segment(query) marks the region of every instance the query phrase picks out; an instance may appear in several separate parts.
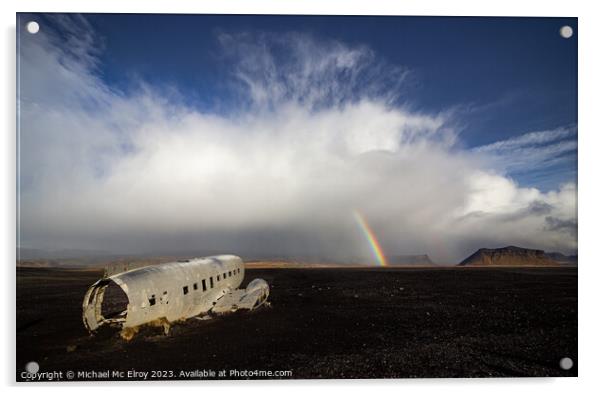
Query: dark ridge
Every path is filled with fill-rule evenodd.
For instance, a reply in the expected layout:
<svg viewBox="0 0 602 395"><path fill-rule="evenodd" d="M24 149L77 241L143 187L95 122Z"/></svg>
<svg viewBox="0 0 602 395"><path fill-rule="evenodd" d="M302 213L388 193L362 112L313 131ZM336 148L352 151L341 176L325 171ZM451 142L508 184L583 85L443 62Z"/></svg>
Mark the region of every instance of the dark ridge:
<svg viewBox="0 0 602 395"><path fill-rule="evenodd" d="M557 252L548 252L550 253L545 253L546 256L560 264L571 265L577 265L578 263L578 256L576 255L565 255L561 253Z"/></svg>
<svg viewBox="0 0 602 395"><path fill-rule="evenodd" d="M544 250L530 249L513 246L506 246L508 247L493 249L481 248L458 264L461 266L558 266L559 263L547 256Z"/></svg>

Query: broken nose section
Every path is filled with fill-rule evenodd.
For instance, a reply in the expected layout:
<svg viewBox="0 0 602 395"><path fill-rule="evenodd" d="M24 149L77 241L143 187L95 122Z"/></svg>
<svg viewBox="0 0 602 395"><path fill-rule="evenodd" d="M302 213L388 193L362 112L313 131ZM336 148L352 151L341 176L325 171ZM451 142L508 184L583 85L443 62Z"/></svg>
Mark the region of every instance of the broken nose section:
<svg viewBox="0 0 602 395"><path fill-rule="evenodd" d="M101 279L92 285L85 294L82 306L83 313L82 316L84 325L89 332L93 332L103 325L108 324L121 324L126 321L127 311L129 300L127 295L120 286L110 279Z"/></svg>

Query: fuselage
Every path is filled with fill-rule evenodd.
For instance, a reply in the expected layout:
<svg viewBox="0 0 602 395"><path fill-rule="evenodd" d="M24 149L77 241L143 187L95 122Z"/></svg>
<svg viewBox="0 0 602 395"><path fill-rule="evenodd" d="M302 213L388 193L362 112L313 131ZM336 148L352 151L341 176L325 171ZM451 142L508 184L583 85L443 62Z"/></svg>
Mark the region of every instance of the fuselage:
<svg viewBox="0 0 602 395"><path fill-rule="evenodd" d="M103 279L92 285L86 294L83 305L83 317L85 326L92 331L106 323L120 322L123 328L134 327L157 320L165 319L171 322L196 316L210 310L220 297L241 285L245 273L243 260L233 255L221 255L212 257L190 259L134 269ZM117 318L105 318L102 314L102 303L105 290L112 282L119 286L127 296L128 302L126 311Z"/></svg>

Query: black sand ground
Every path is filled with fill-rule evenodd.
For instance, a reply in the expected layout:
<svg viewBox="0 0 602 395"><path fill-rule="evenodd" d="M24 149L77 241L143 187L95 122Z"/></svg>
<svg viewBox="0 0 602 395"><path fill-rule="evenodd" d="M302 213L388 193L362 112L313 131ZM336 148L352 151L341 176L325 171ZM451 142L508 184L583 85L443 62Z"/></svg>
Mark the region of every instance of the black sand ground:
<svg viewBox="0 0 602 395"><path fill-rule="evenodd" d="M99 272L50 269L17 269L16 365L18 381L27 361L37 361L42 371L122 371L127 376L127 371L166 371L157 375L177 378L182 373L225 369L227 378L232 370L292 371L292 378L374 378L526 376L577 376L577 268L497 268L397 269L255 269L247 271L245 283L257 277L266 279L271 287L271 306L251 313L237 313L204 321L193 319L174 327L170 335L165 337L158 329L146 329L130 342L121 341L115 330L105 330L93 337L87 334L81 322L81 302L87 287L99 277ZM576 364L568 371L560 369L559 359L571 357Z"/></svg>

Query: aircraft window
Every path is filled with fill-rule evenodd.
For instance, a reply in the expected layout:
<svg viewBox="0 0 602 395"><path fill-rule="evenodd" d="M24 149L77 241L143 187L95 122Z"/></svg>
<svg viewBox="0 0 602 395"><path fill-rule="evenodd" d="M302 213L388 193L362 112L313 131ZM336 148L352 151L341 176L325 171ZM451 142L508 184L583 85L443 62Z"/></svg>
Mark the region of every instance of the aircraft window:
<svg viewBox="0 0 602 395"><path fill-rule="evenodd" d="M217 275L217 281L220 281L220 275Z"/></svg>
<svg viewBox="0 0 602 395"><path fill-rule="evenodd" d="M223 273L223 278L226 278L226 274L228 273Z"/></svg>
<svg viewBox="0 0 602 395"><path fill-rule="evenodd" d="M210 288L213 288L214 286L214 284L213 277L210 277Z"/></svg>
<svg viewBox="0 0 602 395"><path fill-rule="evenodd" d="M188 286L184 286L183 289L183 293L184 295L188 294L189 288L188 290Z"/></svg>
<svg viewBox="0 0 602 395"><path fill-rule="evenodd" d="M204 293L207 289L206 285L206 281L204 278L202 281L202 289Z"/></svg>
<svg viewBox="0 0 602 395"><path fill-rule="evenodd" d="M194 283L193 285L193 289L196 290L198 290L198 283Z"/></svg>
<svg viewBox="0 0 602 395"><path fill-rule="evenodd" d="M232 272L230 270L228 273L228 277L231 277L232 276Z"/></svg>
<svg viewBox="0 0 602 395"><path fill-rule="evenodd" d="M237 269L238 273L240 273L240 268Z"/></svg>
<svg viewBox="0 0 602 395"><path fill-rule="evenodd" d="M154 294L147 300L149 300L149 304L150 306L154 306L156 303L155 295Z"/></svg>

